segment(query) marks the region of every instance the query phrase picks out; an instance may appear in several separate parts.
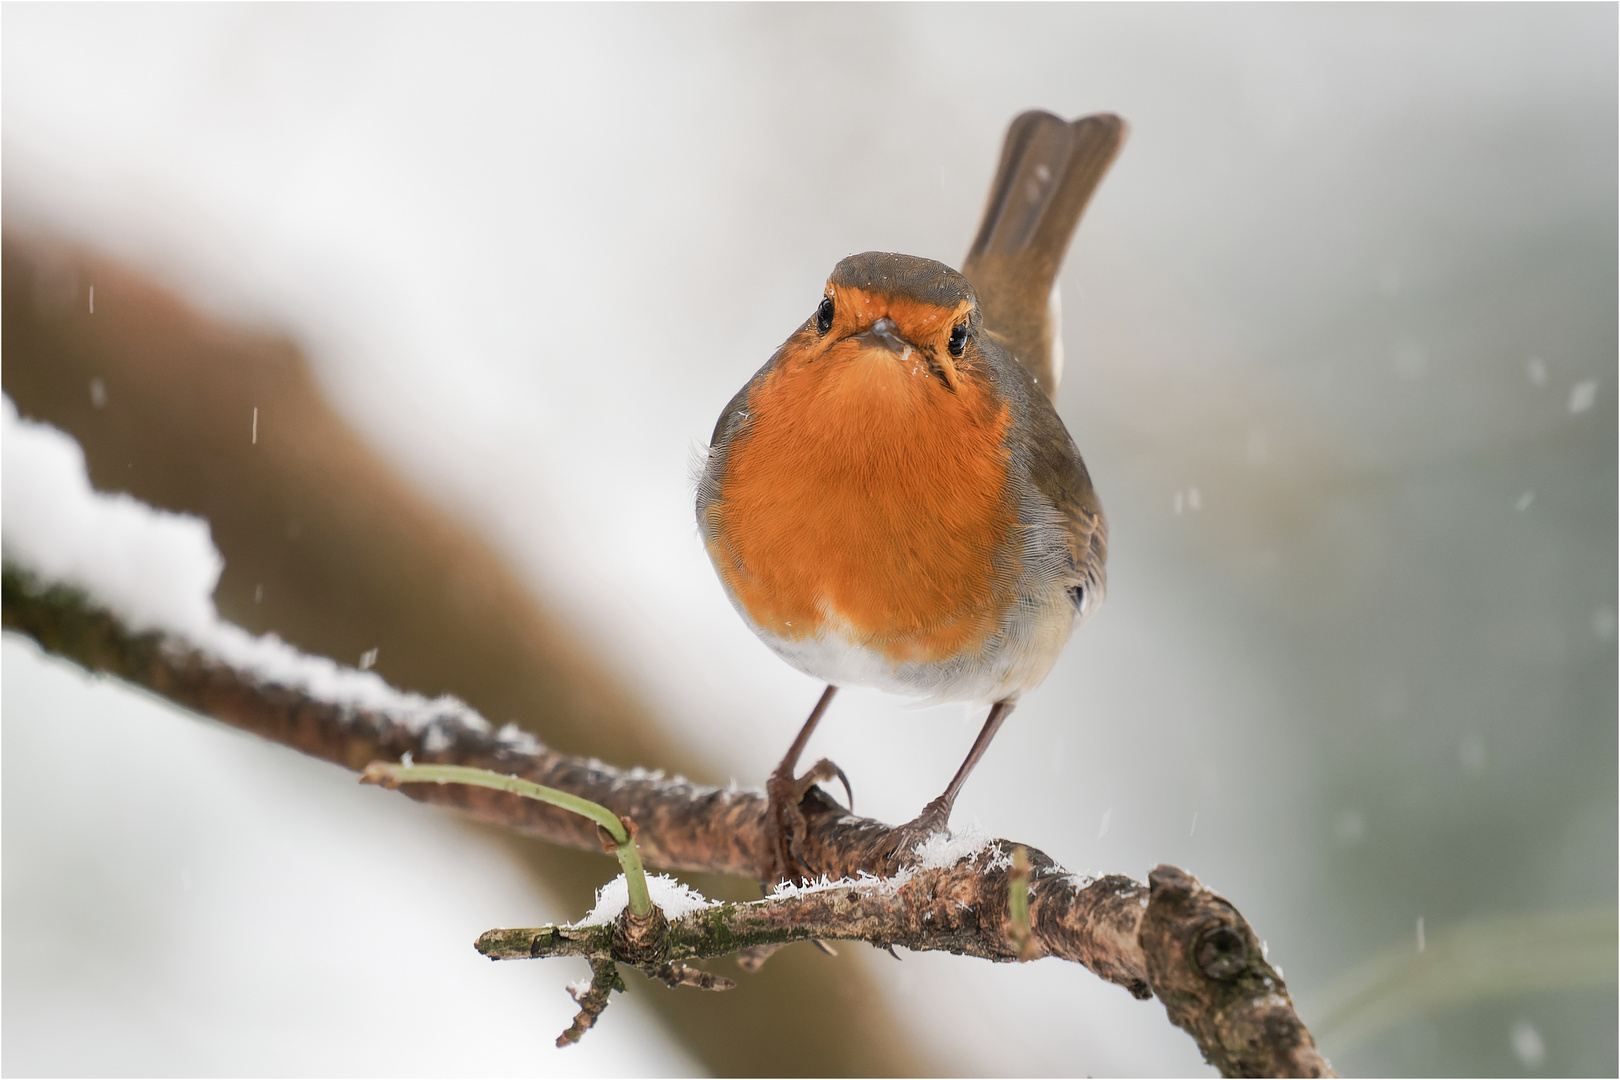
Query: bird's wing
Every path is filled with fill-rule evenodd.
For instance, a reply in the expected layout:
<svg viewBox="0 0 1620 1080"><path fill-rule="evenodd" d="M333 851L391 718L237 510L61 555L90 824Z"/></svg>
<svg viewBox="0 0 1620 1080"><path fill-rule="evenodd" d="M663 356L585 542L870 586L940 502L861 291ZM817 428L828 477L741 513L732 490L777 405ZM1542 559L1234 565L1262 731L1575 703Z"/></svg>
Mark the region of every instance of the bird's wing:
<svg viewBox="0 0 1620 1080"><path fill-rule="evenodd" d="M1107 522L1084 463L1063 422L1049 402L1032 392L1026 400L1027 440L1022 450L1029 482L1043 495L1043 502L1057 511L1065 529L1072 574L1066 587L1082 618L1089 616L1102 601L1106 588Z"/></svg>
<svg viewBox="0 0 1620 1080"><path fill-rule="evenodd" d="M1061 348L1050 302L1056 277L1082 212L1122 145L1128 125L1113 114L1097 114L1069 122L1046 112L1028 111L1017 117L1009 127L980 228L961 270L977 290L986 325L1002 337L1048 398L1056 397L1062 361L1055 358L1054 347Z"/></svg>

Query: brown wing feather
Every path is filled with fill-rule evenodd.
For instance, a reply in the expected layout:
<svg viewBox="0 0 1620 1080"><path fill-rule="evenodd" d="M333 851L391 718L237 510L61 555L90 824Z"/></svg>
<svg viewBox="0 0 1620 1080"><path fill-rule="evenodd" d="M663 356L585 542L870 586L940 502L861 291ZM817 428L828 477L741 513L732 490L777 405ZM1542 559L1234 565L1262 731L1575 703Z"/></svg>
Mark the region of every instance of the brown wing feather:
<svg viewBox="0 0 1620 1080"><path fill-rule="evenodd" d="M1049 398L1056 395L1058 378L1052 361L1055 330L1049 315L1049 297L1080 215L1119 151L1127 130L1125 122L1113 114L1099 114L1068 122L1042 111L1027 111L1010 125L979 232L961 269L978 293L986 325L1007 340L1015 356Z"/></svg>
<svg viewBox="0 0 1620 1080"><path fill-rule="evenodd" d="M1062 516L1068 535L1069 554L1078 579L1070 590L1082 617L1089 616L1102 600L1106 589L1107 521L1083 461L1060 417L1048 402L1031 393L1026 415L1028 435L1027 454L1029 480Z"/></svg>

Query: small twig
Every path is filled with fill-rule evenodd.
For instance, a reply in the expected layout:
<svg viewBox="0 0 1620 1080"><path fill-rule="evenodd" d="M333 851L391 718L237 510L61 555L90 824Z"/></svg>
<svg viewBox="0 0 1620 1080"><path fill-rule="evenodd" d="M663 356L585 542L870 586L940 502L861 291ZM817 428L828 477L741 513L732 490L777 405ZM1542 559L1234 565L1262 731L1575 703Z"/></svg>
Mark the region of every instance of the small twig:
<svg viewBox="0 0 1620 1080"><path fill-rule="evenodd" d="M576 795L509 775L504 775L485 769L454 765L420 765L373 761L361 772L360 781L394 789L406 783L463 784L510 793L567 810L594 821L607 837L604 843L618 859L626 877L630 911L644 919L652 910L646 877L634 840L635 824L627 818L620 819L604 806Z"/></svg>
<svg viewBox="0 0 1620 1080"><path fill-rule="evenodd" d="M629 901L614 929L609 954L591 956L593 979L590 988L581 996L571 986L568 991L582 1007L570 1027L557 1038L558 1048L577 1043L608 1006L610 990L626 990L616 964L621 959L634 963L652 976L672 987L687 985L713 990L729 989L736 984L681 965L657 962L665 955L668 920L651 902L645 874L633 839L637 828L629 818L620 818L598 803L564 791L484 769L454 765L420 765L374 761L363 769L359 781L394 789L409 783L462 784L510 793L570 811L595 822L605 849L617 855L625 876Z"/></svg>
<svg viewBox="0 0 1620 1080"><path fill-rule="evenodd" d="M760 970L768 959L784 946L780 944L767 944L747 947L739 950L736 959L736 963L742 970L751 974Z"/></svg>
<svg viewBox="0 0 1620 1080"><path fill-rule="evenodd" d="M1036 947L1030 925L1029 912L1029 879L1030 865L1027 849L1020 844L1013 850L1011 871L1009 878L1009 938L1017 948L1017 957L1021 962L1036 959L1040 954Z"/></svg>
<svg viewBox="0 0 1620 1080"><path fill-rule="evenodd" d="M736 983L731 979L682 964L672 963L648 973L651 977L658 978L671 988L686 986L709 991L723 991L735 988Z"/></svg>
<svg viewBox="0 0 1620 1080"><path fill-rule="evenodd" d="M586 1031L590 1029L607 1006L611 991L623 992L626 988L616 964L611 960L591 959L591 965L593 976L590 987L582 994L577 993L572 986L569 991L581 1008L569 1028L559 1035L555 1045L560 1048L577 1043Z"/></svg>

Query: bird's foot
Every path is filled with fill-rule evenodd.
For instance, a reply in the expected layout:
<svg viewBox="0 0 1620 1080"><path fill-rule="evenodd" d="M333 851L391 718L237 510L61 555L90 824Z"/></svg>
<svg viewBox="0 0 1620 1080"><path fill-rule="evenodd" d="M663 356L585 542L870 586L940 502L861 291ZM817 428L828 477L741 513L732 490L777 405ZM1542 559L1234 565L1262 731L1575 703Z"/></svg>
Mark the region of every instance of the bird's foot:
<svg viewBox="0 0 1620 1080"><path fill-rule="evenodd" d="M841 781L851 804L853 800L851 787L843 770L831 760L823 758L802 775L794 776L791 771L777 770L767 781L766 789L768 800L765 827L766 854L763 879L768 888L783 880L802 885L810 880L812 871L804 857L802 844L807 826L801 804L812 787L835 778Z"/></svg>
<svg viewBox="0 0 1620 1080"><path fill-rule="evenodd" d="M928 804L916 818L891 830L890 835L891 844L887 858L886 870L891 873L919 860L915 848L935 835L942 833L949 834L948 823L953 803L942 796Z"/></svg>

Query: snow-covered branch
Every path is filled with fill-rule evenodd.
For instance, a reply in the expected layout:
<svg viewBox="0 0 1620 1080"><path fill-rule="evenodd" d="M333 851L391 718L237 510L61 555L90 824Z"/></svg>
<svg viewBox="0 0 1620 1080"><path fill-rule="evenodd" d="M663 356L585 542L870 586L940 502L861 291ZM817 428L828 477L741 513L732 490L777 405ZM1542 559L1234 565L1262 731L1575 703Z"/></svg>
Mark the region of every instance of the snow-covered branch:
<svg viewBox="0 0 1620 1080"><path fill-rule="evenodd" d="M755 875L763 847L764 796L762 792L692 785L683 780L556 755L515 730L495 732L462 705L402 697L402 705L316 698L309 689L237 667L162 631L135 632L70 586L47 587L8 563L4 572L4 626L32 638L48 651L154 691L187 708L357 771L370 761L411 755L418 760L473 765L514 774L597 801L638 823L638 841L648 862L665 868ZM1146 887L1121 875L1081 880L1031 848L1029 911L1034 954L1076 961L1141 998L1160 996L1173 1020L1192 1034L1211 1063L1230 1075L1325 1075L1328 1067L1294 1013L1283 982L1265 959L1253 931L1232 906L1174 867L1155 869ZM871 878L890 842L888 825L849 814L817 789L806 800L808 862L835 882L819 889L791 890L756 904L730 904L689 914L671 924L667 961L727 955L748 947L812 939L854 939L917 950L942 950L1001 961L1018 959L1009 914L1010 842L938 838L920 851L917 865L887 879ZM405 785L404 793L580 849L600 848L594 825L567 812L498 792L452 785ZM563 948L563 935L536 949L541 930L486 935L481 945L491 956L593 955L611 948L612 935L585 935L592 944Z"/></svg>
<svg viewBox="0 0 1620 1080"><path fill-rule="evenodd" d="M472 709L451 697L432 700L394 690L374 675L300 653L272 637L255 637L218 619L208 598L219 564L201 523L91 492L71 441L49 429L20 422L6 401L4 626L62 657L160 694L181 706L358 772L374 760L401 760L479 766L588 798L635 822L641 855L655 867L758 877L765 863L765 795L759 791L714 787L555 753L512 725L497 731ZM1248 924L1230 904L1175 867L1158 867L1145 885L1122 876L1079 878L1027 845L1027 868L1014 869L1014 843L987 837L934 836L897 869L886 860L894 841L889 825L849 813L818 788L804 799L806 862L826 879L821 886L782 889L750 904L699 905L640 935L607 932L610 915L572 927L490 932L478 946L495 958L584 955L598 965L619 961L691 986L681 962L805 940L865 940L877 946L946 951L1005 962L1046 956L1076 962L1143 999L1159 996L1173 1022L1191 1033L1210 1062L1227 1075L1329 1075L1329 1071ZM459 785L405 784L403 793L578 849L600 850L596 824L567 811L502 792ZM1027 926L1013 924L1014 884L1027 892Z"/></svg>

